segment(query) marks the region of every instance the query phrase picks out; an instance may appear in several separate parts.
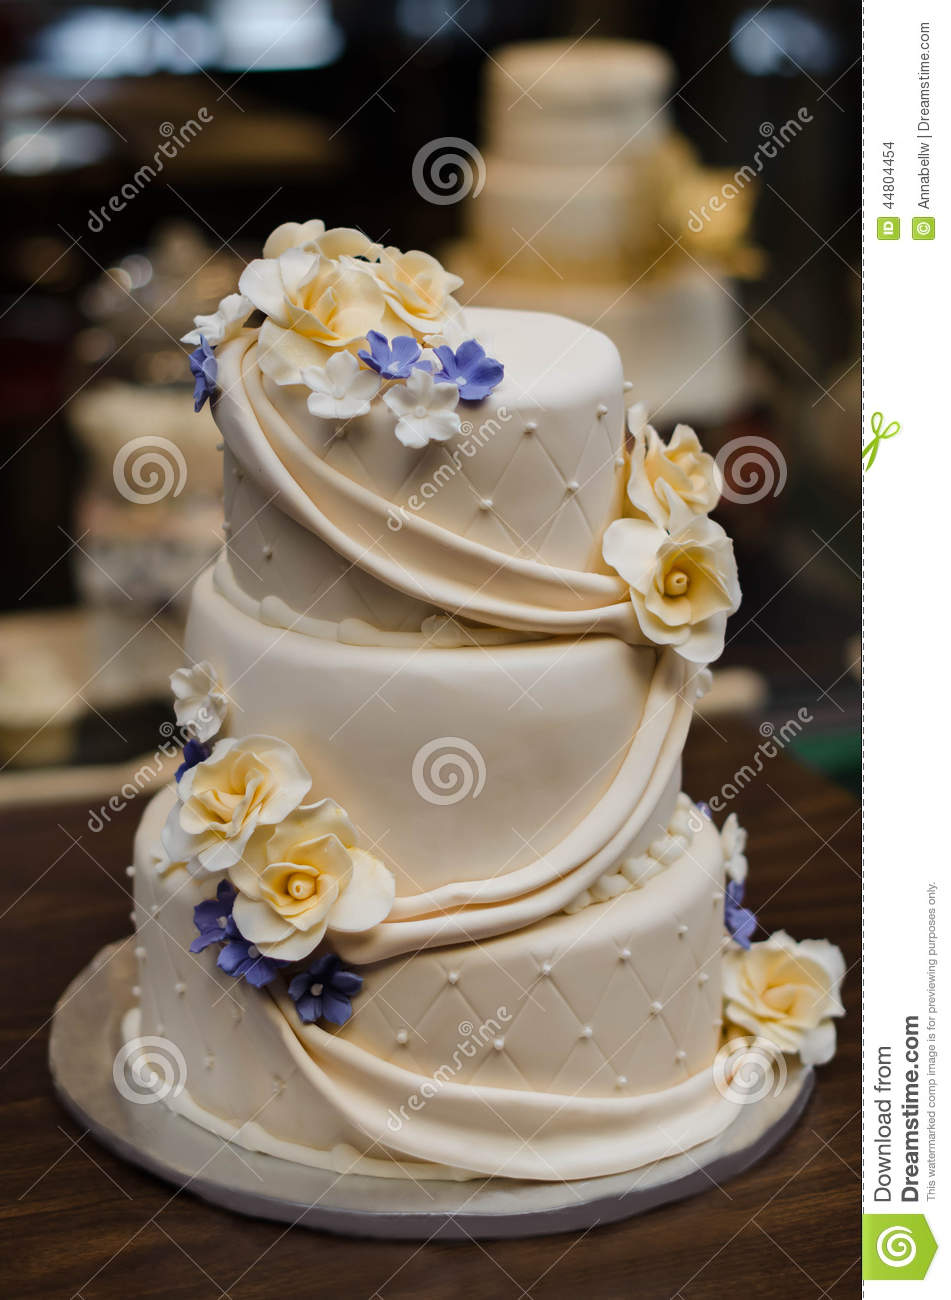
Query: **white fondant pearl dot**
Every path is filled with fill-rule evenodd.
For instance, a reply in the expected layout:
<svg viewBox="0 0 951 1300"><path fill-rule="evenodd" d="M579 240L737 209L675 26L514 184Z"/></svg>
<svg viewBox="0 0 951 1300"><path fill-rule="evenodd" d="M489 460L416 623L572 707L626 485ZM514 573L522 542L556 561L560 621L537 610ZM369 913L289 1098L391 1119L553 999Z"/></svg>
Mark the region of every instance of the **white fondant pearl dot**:
<svg viewBox="0 0 951 1300"><path fill-rule="evenodd" d="M481 498L479 504L480 509L484 511L490 511L493 507L493 502L492 498Z"/></svg>
<svg viewBox="0 0 951 1300"><path fill-rule="evenodd" d="M210 1069L214 1067L215 1062L215 1058L214 1054L209 1053L204 1059L204 1065L206 1069Z"/></svg>
<svg viewBox="0 0 951 1300"><path fill-rule="evenodd" d="M619 960L624 961L624 962L629 961L632 955L630 948L623 948L619 954Z"/></svg>
<svg viewBox="0 0 951 1300"><path fill-rule="evenodd" d="M134 954L137 959L141 961L145 959L146 955L146 951L144 947L138 945L134 950Z"/></svg>
<svg viewBox="0 0 951 1300"><path fill-rule="evenodd" d="M580 484L575 480L571 480L566 483L566 489L568 493L573 495L579 491Z"/></svg>
<svg viewBox="0 0 951 1300"><path fill-rule="evenodd" d="M273 555L273 547L269 544L265 544L262 548L262 555L266 560L270 560Z"/></svg>
<svg viewBox="0 0 951 1300"><path fill-rule="evenodd" d="M135 865L126 866L125 873L128 877L134 877L135 873Z"/></svg>
<svg viewBox="0 0 951 1300"><path fill-rule="evenodd" d="M152 916L156 916L160 910L160 905L156 903L151 905L150 909L149 909Z"/></svg>
<svg viewBox="0 0 951 1300"><path fill-rule="evenodd" d="M618 455L615 459L614 463L616 468L624 468L626 464L625 459L623 455Z"/></svg>
<svg viewBox="0 0 951 1300"><path fill-rule="evenodd" d="M536 421L526 421L524 428L524 432L527 434L531 434L535 432L538 426Z"/></svg>
<svg viewBox="0 0 951 1300"><path fill-rule="evenodd" d="M135 911L129 912L129 918L132 923L135 924L137 920L137 915Z"/></svg>
<svg viewBox="0 0 951 1300"><path fill-rule="evenodd" d="M450 971L447 976L449 984L454 985L458 983L459 977L459 973L456 971Z"/></svg>
<svg viewBox="0 0 951 1300"><path fill-rule="evenodd" d="M701 986L706 984L709 980L710 977L708 973L704 972L701 972L698 977L698 982Z"/></svg>
<svg viewBox="0 0 951 1300"><path fill-rule="evenodd" d="M621 1075L616 1078L616 1087L620 1089L628 1086L628 1081L627 1076Z"/></svg>
<svg viewBox="0 0 951 1300"><path fill-rule="evenodd" d="M682 1048L675 1053L675 1060L679 1063L683 1063L686 1059L686 1053Z"/></svg>
<svg viewBox="0 0 951 1300"><path fill-rule="evenodd" d="M501 1052L504 1048L505 1044L504 1039L505 1038L499 1037L494 1040L493 1044L494 1050Z"/></svg>
<svg viewBox="0 0 951 1300"><path fill-rule="evenodd" d="M628 392L632 391L633 387L633 381L627 381L627 380L623 382L623 391Z"/></svg>
<svg viewBox="0 0 951 1300"><path fill-rule="evenodd" d="M608 413L608 407L604 403L600 403L597 407L597 415L602 418Z"/></svg>
<svg viewBox="0 0 951 1300"><path fill-rule="evenodd" d="M677 929L678 936L682 937L688 933L688 926L685 924L680 924Z"/></svg>
<svg viewBox="0 0 951 1300"><path fill-rule="evenodd" d="M409 1035L407 1029L400 1029L396 1035L396 1042L402 1046L407 1044L409 1040Z"/></svg>
<svg viewBox="0 0 951 1300"><path fill-rule="evenodd" d="M174 987L176 994L180 996L184 996L186 989L186 985L183 981L178 981Z"/></svg>
<svg viewBox="0 0 951 1300"><path fill-rule="evenodd" d="M163 1021L158 1021L155 1026L156 1032L159 1036L163 1036L165 1032L165 1026Z"/></svg>
<svg viewBox="0 0 951 1300"><path fill-rule="evenodd" d="M133 985L131 990L133 997L137 998L141 998L141 987L138 985Z"/></svg>
<svg viewBox="0 0 951 1300"><path fill-rule="evenodd" d="M542 964L541 970L541 974L546 977L551 975L552 969L552 964L547 961Z"/></svg>
<svg viewBox="0 0 951 1300"><path fill-rule="evenodd" d="M587 1025L582 1027L580 1036L585 1039L591 1039L593 1032L591 1026Z"/></svg>
<svg viewBox="0 0 951 1300"><path fill-rule="evenodd" d="M712 901L714 905L718 905L724 901L724 895L721 891L716 891L712 896Z"/></svg>
<svg viewBox="0 0 951 1300"><path fill-rule="evenodd" d="M656 1001L651 1002L649 1009L651 1015L656 1015L661 1012L663 1005L660 1001Z"/></svg>
<svg viewBox="0 0 951 1300"><path fill-rule="evenodd" d="M714 1028L722 1028L724 1022L722 1018L716 1018L712 1023Z"/></svg>

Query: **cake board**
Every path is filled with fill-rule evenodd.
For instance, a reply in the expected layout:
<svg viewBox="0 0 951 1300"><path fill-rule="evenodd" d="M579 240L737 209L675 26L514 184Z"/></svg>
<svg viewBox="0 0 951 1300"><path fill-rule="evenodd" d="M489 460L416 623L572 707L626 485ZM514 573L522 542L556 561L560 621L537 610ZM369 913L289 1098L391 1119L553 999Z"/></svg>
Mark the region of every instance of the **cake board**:
<svg viewBox="0 0 951 1300"><path fill-rule="evenodd" d="M136 969L131 939L104 947L64 992L54 1011L48 1055L56 1092L69 1113L108 1149L167 1182L216 1205L246 1215L351 1236L417 1241L513 1238L580 1230L614 1222L707 1190L753 1165L783 1139L803 1112L813 1087L813 1070L792 1065L780 1090L737 1107L737 1118L723 1134L684 1153L667 1157L637 1171L576 1181L544 1183L497 1179L423 1182L324 1171L246 1149L223 1140L162 1104L128 1100L115 1088L112 1065L122 1044L121 1022L128 1009Z"/></svg>

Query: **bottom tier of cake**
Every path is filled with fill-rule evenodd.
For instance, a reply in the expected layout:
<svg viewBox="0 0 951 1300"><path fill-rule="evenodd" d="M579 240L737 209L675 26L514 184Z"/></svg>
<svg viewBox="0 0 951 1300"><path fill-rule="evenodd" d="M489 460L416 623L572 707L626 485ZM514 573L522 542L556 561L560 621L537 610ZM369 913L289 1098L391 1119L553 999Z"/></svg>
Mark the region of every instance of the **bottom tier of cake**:
<svg viewBox="0 0 951 1300"><path fill-rule="evenodd" d="M208 879L196 880L181 866L162 869L158 836L175 793L166 789L151 802L138 833L134 866L140 1003L130 1033L167 1039L184 1061L185 1088L166 1101L185 1116L240 1145L321 1168L393 1177L575 1179L631 1170L714 1137L734 1119L737 1105L718 1090L713 1066L721 1038L721 954L724 946L722 849L713 825L680 838L680 851L661 853L652 870L604 881L569 910L514 933L361 967L364 983L347 1024L329 1029L301 1023L282 976L260 991L225 974L215 965L215 949L192 955L193 908L215 892ZM689 804L682 795L677 808L682 820Z"/></svg>

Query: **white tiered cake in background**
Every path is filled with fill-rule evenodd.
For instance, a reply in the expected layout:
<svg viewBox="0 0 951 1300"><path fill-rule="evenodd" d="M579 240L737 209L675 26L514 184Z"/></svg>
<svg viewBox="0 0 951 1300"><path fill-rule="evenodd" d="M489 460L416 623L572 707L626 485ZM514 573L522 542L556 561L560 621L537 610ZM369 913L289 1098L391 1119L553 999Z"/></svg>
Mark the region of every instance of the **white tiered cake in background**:
<svg viewBox="0 0 951 1300"><path fill-rule="evenodd" d="M658 423L718 424L742 410L751 398L742 335L743 318L729 275L755 271L758 257L744 242L753 190L742 190L716 214L696 215L728 176L699 166L691 147L673 129L669 107L676 76L668 56L654 45L590 38L576 43L541 41L502 48L488 64L484 103L484 177L467 202L466 238L448 252L447 263L465 279L467 302L513 308L531 306L581 320L605 332L619 348L625 375Z"/></svg>
<svg viewBox="0 0 951 1300"><path fill-rule="evenodd" d="M634 1171L727 1134L739 1114L722 1048L725 1034L813 1064L832 1056L842 957L828 943L760 935L743 901L745 837L732 816L721 831L680 789L680 759L693 707L740 597L730 541L709 515L720 495L713 463L687 428L666 444L638 419L626 454L622 367L606 336L558 315L458 307L458 281L427 254L374 246L361 234L312 221L279 227L216 314L196 321L196 399L210 398L224 444L227 551L195 585L186 640L191 662L172 677L178 718L188 739L178 781L153 800L137 833L134 870L138 987L129 1040L173 1043L187 1072L166 1103L186 1119L250 1149L320 1169L400 1178L565 1181Z"/></svg>

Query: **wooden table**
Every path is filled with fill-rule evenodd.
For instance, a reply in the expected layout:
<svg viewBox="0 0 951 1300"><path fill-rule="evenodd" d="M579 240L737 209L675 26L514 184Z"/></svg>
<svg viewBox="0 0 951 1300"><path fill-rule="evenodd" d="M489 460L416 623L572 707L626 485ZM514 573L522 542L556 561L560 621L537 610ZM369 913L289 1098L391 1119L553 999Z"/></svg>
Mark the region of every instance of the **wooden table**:
<svg viewBox="0 0 951 1300"><path fill-rule="evenodd" d="M131 807L96 835L87 828L87 809L75 805L7 812L0 819L3 866L0 876L3 1012L0 1075L0 1295L18 1297L230 1297L291 1300L295 1297L434 1297L470 1295L480 1300L565 1297L716 1298L731 1294L788 1299L855 1296L859 1290L859 816L851 796L780 755L732 803L750 833L750 900L767 929L787 928L796 937L829 937L843 948L849 968L838 1056L820 1072L816 1093L796 1131L766 1161L730 1183L686 1202L579 1236L555 1236L515 1242L416 1245L345 1240L231 1216L126 1165L102 1149L67 1117L54 1098L45 1063L49 1017L58 994L101 946L127 930L130 905L125 866L139 809ZM715 726L698 721L688 746L684 787L697 799L709 798L750 758L761 738L749 729L717 720Z"/></svg>

